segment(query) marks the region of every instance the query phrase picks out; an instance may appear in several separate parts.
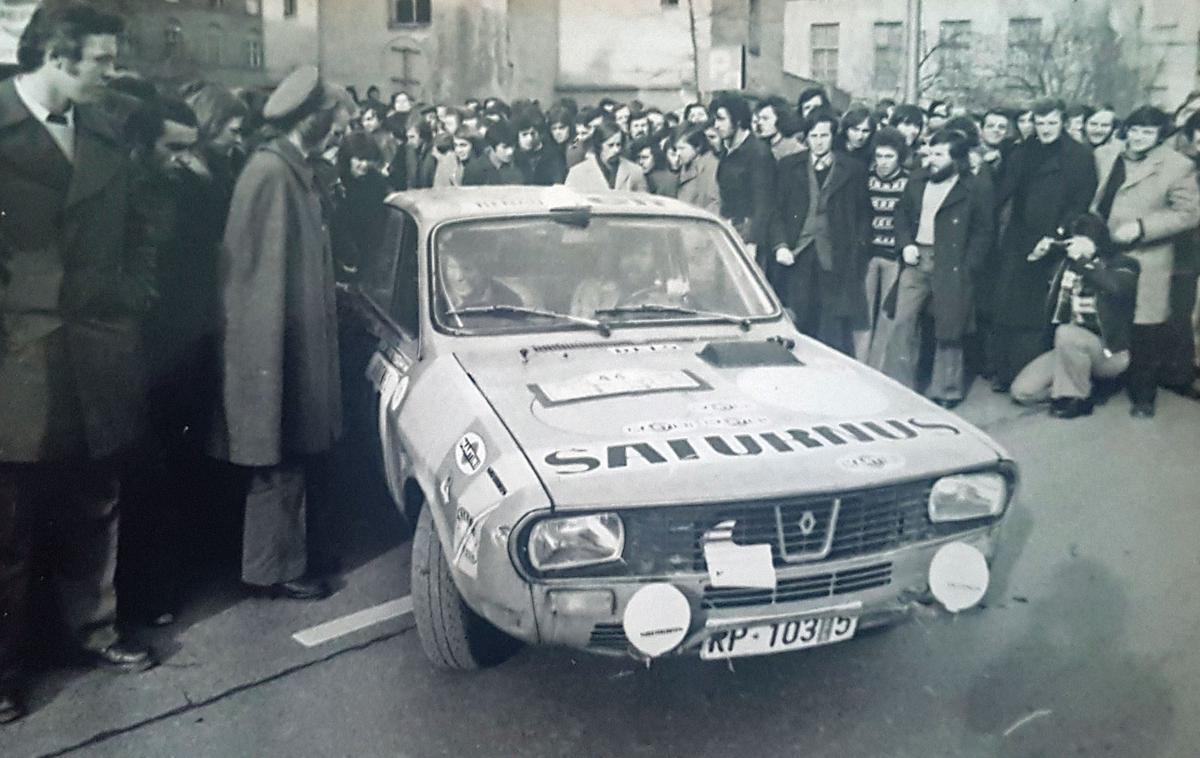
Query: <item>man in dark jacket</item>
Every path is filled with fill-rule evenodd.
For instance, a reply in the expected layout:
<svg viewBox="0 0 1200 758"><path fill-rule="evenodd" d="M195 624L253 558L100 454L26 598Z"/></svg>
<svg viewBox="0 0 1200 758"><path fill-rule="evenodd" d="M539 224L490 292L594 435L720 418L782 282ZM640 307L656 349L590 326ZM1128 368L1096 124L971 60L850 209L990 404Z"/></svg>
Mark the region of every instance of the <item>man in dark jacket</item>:
<svg viewBox="0 0 1200 758"><path fill-rule="evenodd" d="M894 321L884 353L883 372L912 388L915 384L920 345L918 322L928 302L932 307L936 346L929 396L945 408L957 407L964 397L963 339L972 313L972 276L985 259L992 235L992 197L987 185L971 174L968 165L968 138L957 130L944 130L934 133L930 143L928 172L911 178L898 205L895 220L897 249L902 252L902 268L897 286Z"/></svg>
<svg viewBox="0 0 1200 758"><path fill-rule="evenodd" d="M1000 257L993 316L995 361L994 391L1006 392L1017 372L1044 351L1044 329L1041 312L1052 274L1062 257L1061 252L1047 255L1058 229L1065 227L1069 221L1087 210L1097 186L1097 170L1091 151L1063 133L1065 107L1061 101L1043 100L1034 105L1035 137L1021 144L1013 153L998 194L999 202L1012 201L1011 217L1000 244Z"/></svg>
<svg viewBox="0 0 1200 758"><path fill-rule="evenodd" d="M832 139L837 120L831 111L815 111L806 129L808 150L781 159L778 170L777 204L770 235L774 257L769 275L783 303L793 311L797 326L805 333L848 354L852 353L853 333L868 328L870 321L865 285L872 212L867 189L866 166L832 149Z"/></svg>
<svg viewBox="0 0 1200 758"><path fill-rule="evenodd" d="M1066 254L1055 275L1044 313L1047 322L1054 330L1053 348L1034 360L1019 373L1011 388L1013 399L1025 405L1051 400L1051 414L1060 418L1074 418L1092 413L1092 378L1116 378L1129 367L1131 359L1130 342L1140 267L1135 259L1117 252L1103 220L1093 214L1084 214L1071 225L1072 237L1063 244Z"/></svg>
<svg viewBox="0 0 1200 758"><path fill-rule="evenodd" d="M765 270L770 239L770 226L774 209L775 161L769 147L751 133L752 114L746 100L737 94L725 94L715 99L711 106L715 128L723 142L724 150L718 166L717 179L721 197L721 216L730 221L746 244L751 246L761 267Z"/></svg>
<svg viewBox="0 0 1200 758"><path fill-rule="evenodd" d="M155 665L152 652L123 640L117 631L114 580L118 527L118 484L116 459L142 431L142 358L137 320L152 298L148 275L128 249L129 162L113 126L92 103L102 96L104 80L113 72L122 22L88 7L73 5L36 11L22 34L19 49L20 75L0 84L0 724L21 718L24 648L30 636L30 593L34 559L51 565L52 583L71 641L94 663L123 671L141 671Z"/></svg>
<svg viewBox="0 0 1200 758"><path fill-rule="evenodd" d="M211 448L215 457L245 468L247 481L243 541L242 580L269 595L308 600L326 597L331 591L327 582L310 577L306 523L310 510L322 508L328 496L324 490L326 457L341 432L341 404L333 259L322 213L321 192L306 156L319 152L338 122L349 120L336 88L321 81L315 67L304 66L291 73L276 89L264 108L264 117L278 125L282 135L263 146L251 158L238 181L226 227L221 262L221 397Z"/></svg>
<svg viewBox="0 0 1200 758"><path fill-rule="evenodd" d="M497 185L520 185L525 183L525 177L514 163L517 140L516 131L508 121L502 121L493 124L488 127L485 137L488 147L484 154L468 162L464 168L462 182L464 186Z"/></svg>

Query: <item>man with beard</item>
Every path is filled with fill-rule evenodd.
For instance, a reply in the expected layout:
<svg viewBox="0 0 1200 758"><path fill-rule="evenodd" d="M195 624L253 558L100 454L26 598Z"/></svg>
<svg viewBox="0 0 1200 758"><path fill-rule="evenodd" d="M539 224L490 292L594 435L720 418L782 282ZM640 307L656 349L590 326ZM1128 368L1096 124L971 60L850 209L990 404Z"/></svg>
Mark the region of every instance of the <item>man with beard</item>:
<svg viewBox="0 0 1200 758"><path fill-rule="evenodd" d="M327 456L341 432L341 404L333 259L322 211L321 191L308 158L322 151L330 134L350 120L337 89L322 81L315 67L301 66L274 90L263 113L281 132L252 156L237 184L225 232L220 268L222 338L220 364L222 390L211 448L214 456L243 468L246 484L242 569L242 582L263 594L300 600L322 599L332 593L329 583L315 575L337 564L330 556L328 567L310 566L308 537L314 515L323 514L328 498ZM329 536L323 528L310 536Z"/></svg>
<svg viewBox="0 0 1200 758"><path fill-rule="evenodd" d="M118 539L118 460L143 431L142 354L137 323L153 297L148 274L129 253L130 169L116 130L97 105L114 70L123 21L86 5L72 4L39 7L22 33L18 47L19 75L0 84L0 346L0 725L25 714L21 694L31 637L54 638L50 629L34 629L31 599L36 565L55 597L69 643L83 662L124 672L141 672L155 665L153 652L123 639L117 628L114 580Z"/></svg>
<svg viewBox="0 0 1200 758"><path fill-rule="evenodd" d="M1127 386L1132 405L1131 416L1145 419L1155 414L1156 388L1160 382L1188 397L1200 398L1192 384L1192 367L1183 364L1172 377L1166 370L1169 358L1177 353L1171 330L1172 295L1181 300L1179 291L1172 292L1172 276L1175 269L1176 238L1200 225L1200 196L1194 164L1164 142L1170 125L1169 115L1151 105L1135 109L1124 122L1124 143L1114 143L1095 155L1102 178L1092 208L1107 223L1115 244L1140 265L1133 325ZM1195 273L1191 273L1191 288L1181 299L1192 298L1189 304L1176 303L1176 307L1189 307L1195 303Z"/></svg>
<svg viewBox="0 0 1200 758"><path fill-rule="evenodd" d="M777 204L770 235L774 255L771 278L785 306L792 309L798 329L849 355L853 353L853 332L866 330L870 326L865 283L872 216L865 165L832 148L838 118L829 110L817 110L809 117L806 128L808 150L782 159L778 167Z"/></svg>
<svg viewBox="0 0 1200 758"><path fill-rule="evenodd" d="M1053 273L1063 254L1052 250L1052 242L1071 220L1086 211L1097 186L1096 165L1090 150L1064 134L1065 107L1061 101L1048 99L1037 102L1032 109L1035 135L1015 149L997 195L998 202L1011 201L1011 217L1000 243L992 344L995 373L993 391L1007 392L1015 375L1048 347L1045 343L1046 334L1043 311Z"/></svg>
<svg viewBox="0 0 1200 758"><path fill-rule="evenodd" d="M1084 124L1084 133L1087 141L1093 149L1098 149L1108 144L1112 139L1116 130L1116 121L1115 112L1112 106L1106 104L1101 106L1089 115Z"/></svg>
<svg viewBox="0 0 1200 758"><path fill-rule="evenodd" d="M986 257L992 234L992 198L987 184L971 173L967 164L970 139L958 130L942 130L933 134L930 144L928 173L915 176L907 185L895 212L896 246L902 253L902 268L897 286L893 328L884 351L883 372L914 389L921 342L918 329L921 312L929 305L933 317L936 347L929 396L942 407L953 408L964 399L963 340L972 310L972 275Z"/></svg>

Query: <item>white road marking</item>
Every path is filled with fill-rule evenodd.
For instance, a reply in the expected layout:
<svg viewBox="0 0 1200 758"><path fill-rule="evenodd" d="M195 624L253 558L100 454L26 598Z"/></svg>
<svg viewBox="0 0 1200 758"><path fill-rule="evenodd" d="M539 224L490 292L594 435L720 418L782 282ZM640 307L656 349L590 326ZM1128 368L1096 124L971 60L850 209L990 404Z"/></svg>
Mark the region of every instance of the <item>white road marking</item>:
<svg viewBox="0 0 1200 758"><path fill-rule="evenodd" d="M405 596L300 631L292 635L293 640L306 647L314 647L365 628L412 612L412 596Z"/></svg>

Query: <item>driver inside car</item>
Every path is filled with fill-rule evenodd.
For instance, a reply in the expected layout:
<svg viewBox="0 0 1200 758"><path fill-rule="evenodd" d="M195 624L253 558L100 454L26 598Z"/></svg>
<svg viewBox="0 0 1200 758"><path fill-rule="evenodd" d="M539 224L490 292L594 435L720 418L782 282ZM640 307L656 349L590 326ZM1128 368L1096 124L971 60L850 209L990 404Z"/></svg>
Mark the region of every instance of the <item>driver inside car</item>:
<svg viewBox="0 0 1200 758"><path fill-rule="evenodd" d="M571 312L577 315L590 316L598 312L619 307L634 307L644 305L681 305L681 295L687 289L677 280L664 280L659 274L658 259L652 246L643 244L621 253L613 253L606 255L599 275L586 279L578 286L572 299Z"/></svg>
<svg viewBox="0 0 1200 758"><path fill-rule="evenodd" d="M441 257L442 280L450 310L458 310L468 308L494 306L505 306L520 307L524 306L524 301L518 293L495 278L486 268L485 261L479 260L478 256L463 252L444 252Z"/></svg>

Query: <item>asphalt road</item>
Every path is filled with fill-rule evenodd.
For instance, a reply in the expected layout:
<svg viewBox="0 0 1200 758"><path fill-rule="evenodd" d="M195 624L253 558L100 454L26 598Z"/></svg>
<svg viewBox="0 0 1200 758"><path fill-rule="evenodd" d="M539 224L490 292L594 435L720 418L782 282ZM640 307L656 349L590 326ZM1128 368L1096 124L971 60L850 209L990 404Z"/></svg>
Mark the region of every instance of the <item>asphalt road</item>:
<svg viewBox="0 0 1200 758"><path fill-rule="evenodd" d="M410 615L404 613L309 648L293 640L293 633L407 596L408 548L400 522L389 513L356 502L355 563L338 595L317 605L244 599L231 577L212 578L175 627L146 635L167 653L163 667L135 678L60 669L39 678L28 719L0 731L0 756L73 753L93 756L730 756L1194 756L1200 753L1200 550L1200 405L1174 396L1161 396L1159 417L1152 422L1130 420L1124 397L1114 398L1091 418L1065 422L1022 411L979 386L961 412L997 437L1022 465L1023 483L984 607L955 616L930 610L897 627L812 651L722 663L676 658L645 666L561 650L528 649L498 668L471 675L438 674L425 663Z"/></svg>

